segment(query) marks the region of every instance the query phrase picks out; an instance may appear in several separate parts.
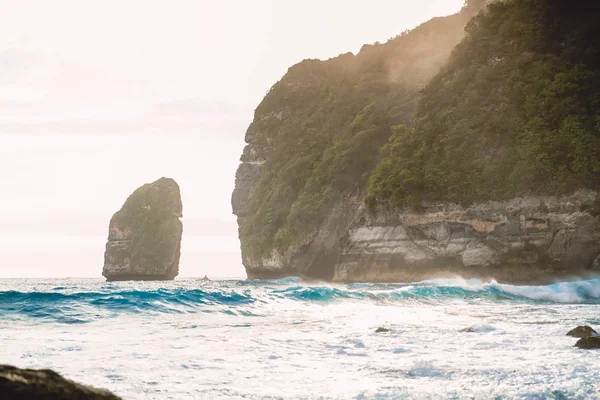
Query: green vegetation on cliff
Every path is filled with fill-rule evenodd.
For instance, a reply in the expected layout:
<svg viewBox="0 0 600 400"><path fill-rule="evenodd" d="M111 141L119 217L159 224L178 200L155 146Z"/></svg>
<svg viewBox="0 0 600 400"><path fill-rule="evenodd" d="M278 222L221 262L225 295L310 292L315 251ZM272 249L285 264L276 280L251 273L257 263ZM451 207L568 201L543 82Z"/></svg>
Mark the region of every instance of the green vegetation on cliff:
<svg viewBox="0 0 600 400"><path fill-rule="evenodd" d="M436 74L462 36L466 17L462 13L447 17L434 19L381 45L365 46L358 55L346 54L326 61L306 60L290 69L284 78L273 86L255 112L255 120L249 128L246 138L249 145L244 157L264 162L244 216L239 219L242 248L245 258L257 260L268 255L272 249L283 249L299 245L318 228L320 222L336 199L346 196L360 198L363 194L372 171L379 159L379 150L388 140L398 126L413 123L418 92L429 79Z"/></svg>
<svg viewBox="0 0 600 400"><path fill-rule="evenodd" d="M417 206L421 201L453 201L465 204L478 200L503 199L524 194L562 194L581 188L600 189L600 4L592 1L543 0L510 0L490 5L486 13L480 14L469 23L466 37L455 49L449 61L421 93L414 127L399 128L382 151L383 159L376 168L370 180L367 205L378 199L388 199L395 205Z"/></svg>
<svg viewBox="0 0 600 400"><path fill-rule="evenodd" d="M120 258L129 258L132 266L141 267L149 274L157 270L165 269L172 262L174 253L179 251L182 229L182 223L179 218L182 214L182 206L179 187L173 179L167 178L162 178L154 182L141 186L130 195L120 210L113 215L110 223L111 229L130 232L129 238L133 240L131 248L111 248L111 253L124 252ZM112 239L109 232L109 241Z"/></svg>

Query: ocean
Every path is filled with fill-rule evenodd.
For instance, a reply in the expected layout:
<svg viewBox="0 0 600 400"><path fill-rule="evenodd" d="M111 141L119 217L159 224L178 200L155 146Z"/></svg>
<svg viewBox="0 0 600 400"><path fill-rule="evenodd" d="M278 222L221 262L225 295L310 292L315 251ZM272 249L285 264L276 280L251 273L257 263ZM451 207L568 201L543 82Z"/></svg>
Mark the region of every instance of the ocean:
<svg viewBox="0 0 600 400"><path fill-rule="evenodd" d="M128 282L108 283L98 279L0 279L0 362L28 368L51 368L72 380L110 390L126 399L554 399L600 399L600 351L575 349L576 339L564 335L572 328L584 324L600 329L600 280L581 281L542 286L516 286L459 279L426 281L412 284L311 284L292 279L269 281L230 280L205 282L198 279L180 279L170 282ZM376 333L378 327L388 328L390 332Z"/></svg>

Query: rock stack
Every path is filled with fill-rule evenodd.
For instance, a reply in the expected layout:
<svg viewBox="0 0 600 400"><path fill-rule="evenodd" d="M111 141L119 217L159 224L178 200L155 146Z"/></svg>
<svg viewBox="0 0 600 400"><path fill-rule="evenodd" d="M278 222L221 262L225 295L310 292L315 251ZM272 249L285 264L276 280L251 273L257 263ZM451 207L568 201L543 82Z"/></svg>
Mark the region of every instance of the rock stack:
<svg viewBox="0 0 600 400"><path fill-rule="evenodd" d="M102 275L109 281L136 280L173 280L178 274L182 230L182 205L179 186L172 178L162 178L152 183L143 185L131 194L122 207L110 220L108 240L106 246L104 266Z"/></svg>

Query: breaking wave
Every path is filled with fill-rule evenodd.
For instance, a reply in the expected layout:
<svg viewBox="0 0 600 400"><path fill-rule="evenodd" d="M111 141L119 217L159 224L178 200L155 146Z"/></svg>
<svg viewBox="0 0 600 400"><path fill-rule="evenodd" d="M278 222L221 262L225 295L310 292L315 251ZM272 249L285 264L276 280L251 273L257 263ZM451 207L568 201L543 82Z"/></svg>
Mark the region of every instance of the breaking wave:
<svg viewBox="0 0 600 400"><path fill-rule="evenodd" d="M326 303L350 301L380 302L398 304L420 302L432 304L442 304L449 301L478 302L519 302L575 304L600 304L600 279L560 283L544 286L518 286L473 280L445 279L406 284L307 285L295 279L272 281L221 281L191 284L186 287L163 288L136 286L132 288L125 285L103 283L84 291L71 289L67 287L47 287L33 291L22 291L14 290L0 291L0 319L28 318L64 323L85 323L101 318L113 317L123 314L157 314L222 313L231 315L260 316L281 302L305 302Z"/></svg>

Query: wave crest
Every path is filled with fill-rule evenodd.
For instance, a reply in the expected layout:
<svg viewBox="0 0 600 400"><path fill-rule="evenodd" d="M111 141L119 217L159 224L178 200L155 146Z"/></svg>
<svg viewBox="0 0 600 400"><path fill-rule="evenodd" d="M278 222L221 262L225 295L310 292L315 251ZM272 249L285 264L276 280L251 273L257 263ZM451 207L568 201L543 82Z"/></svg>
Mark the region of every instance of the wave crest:
<svg viewBox="0 0 600 400"><path fill-rule="evenodd" d="M273 309L273 303L290 302L308 302L315 303L353 301L364 302L383 302L401 305L408 303L440 304L449 301L480 302L516 302L590 304L600 304L600 279L561 283L545 286L518 286L473 280L452 279L427 281L411 284L363 284L336 286L324 285L303 285L298 280L251 283L212 282L199 288L164 288L143 290L138 287L134 289L124 289L117 285L103 286L95 290L75 291L71 288L57 287L43 291L0 291L0 318L31 318L63 323L78 323L89 322L101 317L113 317L124 313L133 314L156 314L221 313L232 315L256 316Z"/></svg>

